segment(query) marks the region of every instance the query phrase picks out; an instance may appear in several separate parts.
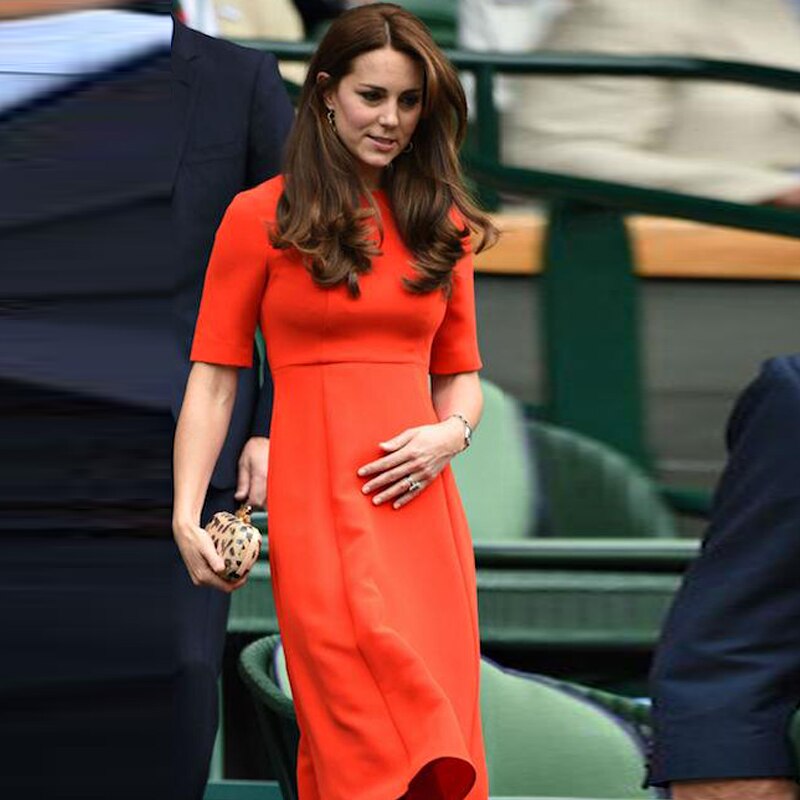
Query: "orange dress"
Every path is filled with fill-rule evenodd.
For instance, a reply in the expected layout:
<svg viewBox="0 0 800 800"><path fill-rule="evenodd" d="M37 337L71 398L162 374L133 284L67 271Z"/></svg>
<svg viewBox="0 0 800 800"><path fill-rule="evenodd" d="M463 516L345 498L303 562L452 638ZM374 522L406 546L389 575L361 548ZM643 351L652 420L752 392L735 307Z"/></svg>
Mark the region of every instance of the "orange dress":
<svg viewBox="0 0 800 800"><path fill-rule="evenodd" d="M192 352L194 361L243 366L252 364L254 331L261 323L275 388L268 484L269 546L275 604L301 733L297 774L300 800L397 800L417 777L409 797L427 800L486 800L488 792L479 703L479 640L474 559L470 534L454 479L449 466L411 502L397 511L388 503L375 507L356 469L384 454L377 445L409 427L438 422L432 403L428 375L475 371L481 367L476 338L471 254L467 252L455 267L450 300L439 291L416 296L403 288L401 276L415 276L384 193L375 193L384 229L381 256L374 258L371 272L360 277L361 296L354 300L341 285L328 290L315 285L296 251L273 249L267 236L284 183L280 176L235 197L218 230L204 288Z"/></svg>

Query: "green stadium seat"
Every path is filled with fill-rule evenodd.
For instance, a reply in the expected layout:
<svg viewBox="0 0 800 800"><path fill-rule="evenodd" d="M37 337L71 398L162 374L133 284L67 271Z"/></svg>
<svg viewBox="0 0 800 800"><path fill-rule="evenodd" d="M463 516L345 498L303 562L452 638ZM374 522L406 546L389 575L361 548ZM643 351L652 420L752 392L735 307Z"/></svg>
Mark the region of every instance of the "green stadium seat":
<svg viewBox="0 0 800 800"><path fill-rule="evenodd" d="M481 706L491 794L506 797L547 796L609 798L636 798L653 796L639 787L643 775L645 740L640 722L646 719L646 711L629 699L535 675L506 670L484 658L481 665ZM296 722L280 636L263 637L245 648L240 655L239 670L254 699L266 742L267 750L286 800L296 800L294 776L297 735Z"/></svg>
<svg viewBox="0 0 800 800"><path fill-rule="evenodd" d="M607 445L566 429L539 422L529 422L541 476L542 492L545 499L544 518L541 528L542 534L561 537L676 537L678 533L673 516L660 495L654 482L633 462Z"/></svg>
<svg viewBox="0 0 800 800"><path fill-rule="evenodd" d="M481 665L481 708L491 794L505 797L544 796L560 797L633 798L654 796L640 787L644 771L646 741L637 728L590 697L572 689L570 684L550 680L542 676L506 670L484 658ZM634 704L631 700L619 698L620 703Z"/></svg>
<svg viewBox="0 0 800 800"><path fill-rule="evenodd" d="M470 447L451 462L474 541L484 542L518 540L530 537L535 531L539 480L521 405L515 399L490 382L482 379L484 408L479 430L475 434Z"/></svg>
<svg viewBox="0 0 800 800"><path fill-rule="evenodd" d="M675 521L654 482L633 462L607 445L566 429L525 418L521 403L487 380L481 380L484 402L483 415L471 447L451 462L475 543L522 541L536 535L566 538L603 537L625 538L678 536Z"/></svg>
<svg viewBox="0 0 800 800"><path fill-rule="evenodd" d="M281 790L284 800L297 800L296 771L296 757L299 735L287 672L279 635L273 635L256 640L241 651L238 666L239 673L254 699L259 726L264 739L268 759Z"/></svg>

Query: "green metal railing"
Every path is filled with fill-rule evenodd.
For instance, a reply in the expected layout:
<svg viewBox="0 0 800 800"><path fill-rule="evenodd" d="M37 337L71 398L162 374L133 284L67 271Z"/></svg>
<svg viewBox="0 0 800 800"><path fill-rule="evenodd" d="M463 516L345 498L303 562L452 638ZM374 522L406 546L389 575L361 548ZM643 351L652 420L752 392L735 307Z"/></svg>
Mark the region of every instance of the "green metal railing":
<svg viewBox="0 0 800 800"><path fill-rule="evenodd" d="M475 148L489 160L500 162L500 133L499 116L494 103L494 85L497 74L520 75L574 76L587 74L624 77L653 77L665 79L712 80L731 83L742 83L759 87L794 92L800 91L800 73L788 69L755 65L739 62L680 57L628 56L612 56L599 54L551 53L542 52L528 55L497 53L479 53L445 49L445 54L458 69L473 73L476 81L476 109L477 115ZM316 48L315 42L290 42L255 39L238 41L242 44L270 51L282 60L293 61L308 60ZM290 93L296 98L300 87L288 82Z"/></svg>
<svg viewBox="0 0 800 800"><path fill-rule="evenodd" d="M496 75L595 75L731 82L784 91L800 92L800 72L735 62L676 57L644 57L542 53L527 56L445 51L457 68L476 74L477 123L462 158L468 174L476 182L480 198L491 208L499 191L548 200L550 207L541 288L546 396L543 416L614 446L648 469L653 467L646 434L638 308L638 285L625 215L631 213L656 215L800 238L800 214L789 210L752 206L610 182L505 166L500 163L500 125L492 94ZM268 49L284 60L303 60L313 52L314 44L255 41L247 44ZM671 490L671 499L693 513L707 504L696 494Z"/></svg>

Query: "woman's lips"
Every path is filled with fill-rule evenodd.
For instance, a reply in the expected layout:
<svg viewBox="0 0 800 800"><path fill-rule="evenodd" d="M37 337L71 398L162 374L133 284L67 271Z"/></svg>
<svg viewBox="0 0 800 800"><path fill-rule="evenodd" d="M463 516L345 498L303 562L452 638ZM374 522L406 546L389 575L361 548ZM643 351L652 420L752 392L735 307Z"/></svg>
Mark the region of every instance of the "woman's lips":
<svg viewBox="0 0 800 800"><path fill-rule="evenodd" d="M377 137L369 134L368 137L373 143L376 149L386 152L391 151L396 146L396 140L382 137Z"/></svg>

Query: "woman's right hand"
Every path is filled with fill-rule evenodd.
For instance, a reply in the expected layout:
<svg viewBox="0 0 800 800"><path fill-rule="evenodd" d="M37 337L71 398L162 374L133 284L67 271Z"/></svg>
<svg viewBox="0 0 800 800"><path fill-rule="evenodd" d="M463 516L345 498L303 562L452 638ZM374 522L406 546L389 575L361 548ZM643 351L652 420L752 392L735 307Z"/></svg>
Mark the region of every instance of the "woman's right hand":
<svg viewBox="0 0 800 800"><path fill-rule="evenodd" d="M193 584L197 586L209 586L230 594L245 584L247 580L247 576L235 582L226 580L220 576L225 566L224 561L221 556L217 553L212 540L207 531L197 525L190 523L173 523L173 535Z"/></svg>

